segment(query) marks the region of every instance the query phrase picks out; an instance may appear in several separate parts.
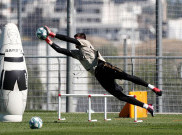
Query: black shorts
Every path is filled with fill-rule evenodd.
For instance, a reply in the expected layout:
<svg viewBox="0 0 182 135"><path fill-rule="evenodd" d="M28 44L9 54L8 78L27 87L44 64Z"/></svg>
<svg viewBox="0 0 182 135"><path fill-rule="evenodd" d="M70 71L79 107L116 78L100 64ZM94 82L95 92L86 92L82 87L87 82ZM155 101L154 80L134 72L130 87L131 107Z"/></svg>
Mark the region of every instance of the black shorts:
<svg viewBox="0 0 182 135"><path fill-rule="evenodd" d="M26 70L19 70L5 71L3 70L1 74L0 88L2 88L4 90L12 90L13 92L16 81L17 83L18 87L20 91L28 89L27 88L27 75Z"/></svg>
<svg viewBox="0 0 182 135"><path fill-rule="evenodd" d="M120 98L117 96L122 96L126 95L122 93L123 89L122 87L115 82L115 79L122 79L125 75L126 73L122 70L114 66L107 62L100 61L99 60L98 65L95 70L95 76L104 89L114 96Z"/></svg>
<svg viewBox="0 0 182 135"><path fill-rule="evenodd" d="M132 97L130 97L126 95L122 92L123 90L123 88L115 82L115 79L122 79L132 81L132 82L140 85L147 86L147 83L139 78L135 76L130 75L126 73L122 70L114 66L109 63L101 61L99 61L95 71L95 76L104 89L117 98L122 101L128 102L128 103L140 106L141 107L143 107L143 103L139 101Z"/></svg>

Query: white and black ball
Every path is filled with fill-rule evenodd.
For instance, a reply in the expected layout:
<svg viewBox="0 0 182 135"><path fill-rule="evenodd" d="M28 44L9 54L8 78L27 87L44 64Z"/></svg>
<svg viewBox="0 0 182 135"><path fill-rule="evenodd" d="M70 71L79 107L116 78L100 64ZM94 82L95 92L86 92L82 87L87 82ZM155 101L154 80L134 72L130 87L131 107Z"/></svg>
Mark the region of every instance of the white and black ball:
<svg viewBox="0 0 182 135"><path fill-rule="evenodd" d="M31 129L38 129L42 128L43 124L43 122L41 118L36 116L34 117L32 117L29 122L29 125Z"/></svg>
<svg viewBox="0 0 182 135"><path fill-rule="evenodd" d="M43 27L41 27L37 29L36 34L36 35L39 39L44 40L46 39L48 35L47 30Z"/></svg>

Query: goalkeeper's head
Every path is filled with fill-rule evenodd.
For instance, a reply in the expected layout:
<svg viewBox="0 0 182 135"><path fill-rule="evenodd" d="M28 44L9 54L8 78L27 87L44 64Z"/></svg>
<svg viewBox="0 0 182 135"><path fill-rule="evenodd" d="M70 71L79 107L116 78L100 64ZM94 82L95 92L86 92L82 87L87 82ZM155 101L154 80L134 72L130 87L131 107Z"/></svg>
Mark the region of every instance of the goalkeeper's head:
<svg viewBox="0 0 182 135"><path fill-rule="evenodd" d="M86 37L85 33L78 33L74 35L74 38L77 39L85 39L86 41Z"/></svg>

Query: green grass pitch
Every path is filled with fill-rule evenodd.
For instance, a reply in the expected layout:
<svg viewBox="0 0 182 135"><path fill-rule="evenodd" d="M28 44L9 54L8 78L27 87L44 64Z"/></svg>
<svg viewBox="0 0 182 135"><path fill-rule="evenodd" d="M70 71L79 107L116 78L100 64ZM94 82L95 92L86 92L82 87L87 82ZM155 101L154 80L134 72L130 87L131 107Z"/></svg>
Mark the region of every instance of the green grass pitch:
<svg viewBox="0 0 182 135"><path fill-rule="evenodd" d="M88 113L64 113L61 115L67 119L64 121L57 121L57 112L25 112L23 117L23 121L18 123L0 122L0 135L145 135L182 135L182 114L165 114L167 115L162 114L158 114L154 117L148 116L148 118L139 118L144 121L141 123L134 123L132 118L119 118L117 113L109 113L107 117L113 119L110 121L104 121L104 113L96 113L92 114L92 118L99 120L96 122L88 122ZM29 120L34 116L39 116L43 121L43 127L40 129L29 129Z"/></svg>

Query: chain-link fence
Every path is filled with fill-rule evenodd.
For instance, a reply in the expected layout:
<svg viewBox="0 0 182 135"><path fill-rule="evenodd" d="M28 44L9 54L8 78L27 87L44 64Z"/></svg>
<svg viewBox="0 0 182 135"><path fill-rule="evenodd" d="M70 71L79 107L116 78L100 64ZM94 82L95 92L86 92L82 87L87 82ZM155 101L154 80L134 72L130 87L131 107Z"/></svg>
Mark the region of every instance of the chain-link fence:
<svg viewBox="0 0 182 135"><path fill-rule="evenodd" d="M83 32L87 34L89 40L101 53L105 57L107 61L123 69L127 72L138 76L150 83L155 85L164 90L162 98L158 98L148 89L144 87L135 85L129 82L116 80L124 89L124 93L128 94L128 92L133 90L138 91L148 90L148 103L153 103L156 107L156 111L161 112L182 112L182 86L182 59L181 55L182 49L181 45L182 43L182 21L181 17L182 13L182 2L178 0L173 1L167 0L80 0L0 0L0 24L1 28L7 23L11 22L17 24L21 34L23 47L25 53L29 76L29 88L27 104L27 110L57 110L58 104L58 94L60 89L62 94L67 92L67 58L61 54L56 52L43 41L38 40L35 35L37 28L41 26L47 25L55 32L68 35L68 19L70 22L71 35L78 32ZM72 93L77 94L105 94L106 92L99 84L94 77L85 71L78 61L73 60L71 65L72 69L72 80L70 84L72 87ZM87 110L87 103L84 98L73 99L74 111L82 112ZM113 98L108 101L108 108L110 112L120 111L124 103ZM103 99L98 98L93 100L93 111L103 111ZM65 42L53 40L63 48L67 47ZM70 15L67 11L71 11Z"/></svg>

